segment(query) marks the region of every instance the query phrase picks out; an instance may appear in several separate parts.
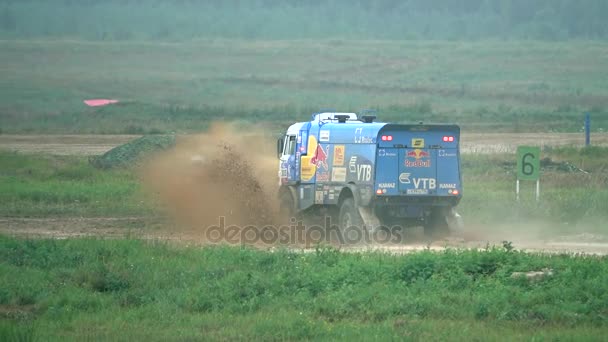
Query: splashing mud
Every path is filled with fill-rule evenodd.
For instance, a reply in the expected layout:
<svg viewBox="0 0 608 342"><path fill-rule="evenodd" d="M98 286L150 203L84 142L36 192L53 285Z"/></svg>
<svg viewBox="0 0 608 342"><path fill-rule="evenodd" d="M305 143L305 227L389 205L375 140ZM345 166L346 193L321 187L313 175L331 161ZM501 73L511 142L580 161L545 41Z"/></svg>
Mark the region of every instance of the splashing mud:
<svg viewBox="0 0 608 342"><path fill-rule="evenodd" d="M203 231L209 227L218 224L220 217L224 217L226 224L242 226L250 225L261 226L277 222L278 205L276 198L278 185L276 177L277 161L274 150L275 143L272 135L259 129L249 129L245 131L226 124L215 124L208 133L179 138L174 148L157 156L146 164L143 171L144 184L157 194L179 224L186 227Z"/></svg>

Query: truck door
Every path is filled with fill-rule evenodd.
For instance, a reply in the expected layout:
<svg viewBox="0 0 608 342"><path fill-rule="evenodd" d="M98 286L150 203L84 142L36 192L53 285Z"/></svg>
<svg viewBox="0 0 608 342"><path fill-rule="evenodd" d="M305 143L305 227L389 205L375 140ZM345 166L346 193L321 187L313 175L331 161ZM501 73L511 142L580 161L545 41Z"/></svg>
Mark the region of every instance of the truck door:
<svg viewBox="0 0 608 342"><path fill-rule="evenodd" d="M281 184L286 185L295 183L297 179L297 171L296 164L297 160L295 152L296 152L296 143L297 139L296 135L291 135L289 134L284 137L283 151L280 157L280 176Z"/></svg>

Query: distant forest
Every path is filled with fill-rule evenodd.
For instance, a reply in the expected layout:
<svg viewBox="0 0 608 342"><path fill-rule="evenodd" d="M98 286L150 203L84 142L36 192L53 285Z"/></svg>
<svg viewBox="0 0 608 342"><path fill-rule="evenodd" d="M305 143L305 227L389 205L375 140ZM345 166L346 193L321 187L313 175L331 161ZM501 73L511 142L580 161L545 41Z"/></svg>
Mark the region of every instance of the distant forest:
<svg viewBox="0 0 608 342"><path fill-rule="evenodd" d="M603 40L608 38L608 0L369 0L126 0L0 0L0 38L69 38L93 40L184 40L214 38L268 39L368 39L413 40L420 39L461 40L500 39L569 40L574 39Z"/></svg>

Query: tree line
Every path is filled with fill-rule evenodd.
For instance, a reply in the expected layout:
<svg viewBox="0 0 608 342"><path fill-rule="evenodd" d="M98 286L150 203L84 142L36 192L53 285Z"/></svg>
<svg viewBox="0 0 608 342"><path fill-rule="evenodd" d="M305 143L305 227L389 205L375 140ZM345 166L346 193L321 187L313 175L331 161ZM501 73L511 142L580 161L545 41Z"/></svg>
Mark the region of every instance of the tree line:
<svg viewBox="0 0 608 342"><path fill-rule="evenodd" d="M97 40L124 40L137 39L184 40L202 38L288 39L316 39L325 38L348 39L438 39L445 40L513 39L558 40L583 39L602 40L608 38L608 1L602 0L344 0L89 0L0 0L0 38L63 37Z"/></svg>

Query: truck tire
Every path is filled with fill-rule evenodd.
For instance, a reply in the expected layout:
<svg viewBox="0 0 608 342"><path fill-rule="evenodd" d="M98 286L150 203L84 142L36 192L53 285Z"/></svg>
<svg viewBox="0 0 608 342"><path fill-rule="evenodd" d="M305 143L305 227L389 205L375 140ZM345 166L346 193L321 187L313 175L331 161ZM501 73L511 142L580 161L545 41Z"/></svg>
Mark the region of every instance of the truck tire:
<svg viewBox="0 0 608 342"><path fill-rule="evenodd" d="M433 210L429 216L425 221L424 226L424 232L427 237L434 239L440 239L448 237L450 233L450 231L446 215L444 210L438 209L440 210Z"/></svg>
<svg viewBox="0 0 608 342"><path fill-rule="evenodd" d="M364 236L367 232L362 219L352 198L347 198L342 203L339 214L339 224L342 235L342 243L352 244L365 241L366 237Z"/></svg>

